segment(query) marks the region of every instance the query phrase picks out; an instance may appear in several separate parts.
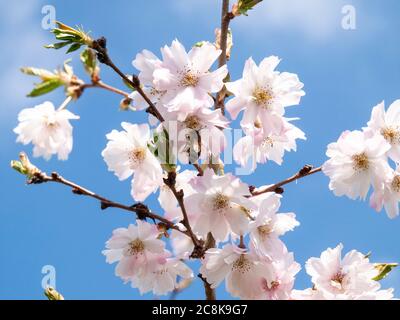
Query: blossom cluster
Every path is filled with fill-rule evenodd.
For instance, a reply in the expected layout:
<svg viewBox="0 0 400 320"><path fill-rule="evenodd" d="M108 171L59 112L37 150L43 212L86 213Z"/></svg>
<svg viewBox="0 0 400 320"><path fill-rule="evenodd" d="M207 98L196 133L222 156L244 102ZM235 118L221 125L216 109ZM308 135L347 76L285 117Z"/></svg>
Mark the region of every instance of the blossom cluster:
<svg viewBox="0 0 400 320"><path fill-rule="evenodd" d="M291 296L295 299L308 300L387 300L393 298L393 289L381 290L380 283L372 279L378 276L379 271L374 264L370 263L368 256L355 250L350 251L342 258L343 245L339 244L335 249L329 248L321 254L320 258L310 258L306 263L306 271L311 277L313 287L302 291L294 290Z"/></svg>
<svg viewBox="0 0 400 320"><path fill-rule="evenodd" d="M396 100L385 112L384 101L373 108L370 120L362 131L344 131L336 142L329 144L326 153L329 159L323 166L323 171L330 179L329 187L338 196L345 195L351 199L366 198L372 186L373 192L370 197L370 205L379 212L384 207L389 217L394 218L399 215L400 187L400 174L399 170L400 156L400 100Z"/></svg>
<svg viewBox="0 0 400 320"><path fill-rule="evenodd" d="M242 113L240 125L245 134L233 148L234 160L244 167L251 161L251 168L255 171L257 163L264 163L270 160L281 165L285 151L296 150L296 139L305 139L304 133L291 122L297 119L285 117L286 107L298 105L305 93L297 74L276 71L280 59L274 56L264 58L258 66L251 57L245 63L241 79L230 82L226 65L211 71L221 52L214 43L202 42L187 51L177 39L161 49L161 59L146 49L138 54L132 63L137 70L142 92L135 90L129 95L132 110L147 110L150 100L163 119L150 115L148 124L121 123L122 130L113 130L106 135L107 143L101 154L109 170L121 180L131 179L131 196L136 201L144 201L153 193L158 192L158 201L164 212L164 216L174 227L151 223L139 216L136 224L114 230L103 252L108 263L117 263L115 274L143 293L152 292L157 295L167 294L178 288L180 279L193 279L193 272L187 264L197 248L193 237L203 244L200 272L202 279L214 289L224 281L226 289L232 296L244 299L379 299L392 297L392 290L381 290L378 282L372 279L378 274L375 267L360 253L352 251L341 260L341 246L323 252L320 259L312 258L306 263L306 270L311 275L314 288L303 291L293 290L295 278L301 267L282 240L282 236L299 225L295 213L279 213L282 196L271 191L254 195L248 185L230 173L225 173L220 155L228 143L225 133L231 123L219 109L213 109L217 93L224 92L231 97L225 107L233 121ZM400 176L387 164L387 157L400 162L400 132L397 125L400 102L395 102L385 114L382 104L374 109L372 118L364 132L344 132L338 142L328 146L328 160L322 168L331 179L330 188L338 195L345 194L352 198L366 196L371 184L375 189L370 201L376 209L385 206L391 216L398 214L397 202L400 197ZM49 101L33 108L23 110L19 115L19 124L15 129L19 142L34 144L34 155L50 159L53 154L65 161L72 149L72 127L69 120L80 118L66 109L64 105L57 109ZM195 165L196 170L181 168L177 163ZM164 240L169 240L171 245L168 250ZM174 181L168 181L172 173Z"/></svg>

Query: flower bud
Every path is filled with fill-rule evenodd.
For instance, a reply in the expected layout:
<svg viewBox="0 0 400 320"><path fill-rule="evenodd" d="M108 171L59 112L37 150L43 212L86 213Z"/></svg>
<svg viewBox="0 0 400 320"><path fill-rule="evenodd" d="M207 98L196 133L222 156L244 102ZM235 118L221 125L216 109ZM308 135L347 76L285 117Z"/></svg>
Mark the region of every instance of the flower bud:
<svg viewBox="0 0 400 320"><path fill-rule="evenodd" d="M63 296L53 288L49 286L49 287L46 288L44 292L45 296L49 299L47 300L65 300Z"/></svg>

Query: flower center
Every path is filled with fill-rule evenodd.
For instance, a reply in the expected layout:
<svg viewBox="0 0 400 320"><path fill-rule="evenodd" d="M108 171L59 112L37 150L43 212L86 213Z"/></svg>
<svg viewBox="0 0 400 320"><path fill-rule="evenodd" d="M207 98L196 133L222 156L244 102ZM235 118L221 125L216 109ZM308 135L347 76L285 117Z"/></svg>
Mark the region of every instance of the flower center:
<svg viewBox="0 0 400 320"><path fill-rule="evenodd" d="M400 132L393 127L385 127L387 128L383 128L381 131L382 136L391 144L398 144L400 141Z"/></svg>
<svg viewBox="0 0 400 320"><path fill-rule="evenodd" d="M248 272L249 271L250 271L252 264L248 259L246 259L245 255L242 254L233 264L232 267L232 271L237 271L243 274Z"/></svg>
<svg viewBox="0 0 400 320"><path fill-rule="evenodd" d="M194 115L190 115L185 119L184 123L187 128L194 130L199 130L201 127L201 123L200 119L196 116Z"/></svg>
<svg viewBox="0 0 400 320"><path fill-rule="evenodd" d="M353 164L353 168L357 171L364 171L368 169L369 167L369 160L366 154L364 153L360 153L362 154L357 154L352 156Z"/></svg>
<svg viewBox="0 0 400 320"><path fill-rule="evenodd" d="M181 79L180 81L180 85L184 87L190 87L190 86L194 87L198 84L199 80L199 78L197 74L190 70L186 70L183 74Z"/></svg>
<svg viewBox="0 0 400 320"><path fill-rule="evenodd" d="M259 233L263 238L269 235L269 234L273 232L273 230L270 225L266 224L267 225L264 225L257 227L257 229Z"/></svg>
<svg viewBox="0 0 400 320"><path fill-rule="evenodd" d="M396 192L400 192L400 175L396 175L393 179L391 185L392 189Z"/></svg>
<svg viewBox="0 0 400 320"><path fill-rule="evenodd" d="M265 89L265 88L256 87L256 88L253 92L253 98L256 104L259 106L266 107L264 108L268 107L268 104L273 97L270 91Z"/></svg>
<svg viewBox="0 0 400 320"><path fill-rule="evenodd" d="M143 252L145 248L144 244L141 240L137 238L129 243L129 247L128 250L127 250L130 255L135 255L139 254Z"/></svg>
<svg viewBox="0 0 400 320"><path fill-rule="evenodd" d="M331 285L338 289L342 289L343 287L343 283L345 276L340 270L339 272L334 275L331 279Z"/></svg>
<svg viewBox="0 0 400 320"><path fill-rule="evenodd" d="M46 124L46 125L49 129L53 129L57 127L58 127L58 123L56 122L55 117L51 116L52 117L44 116L44 120Z"/></svg>
<svg viewBox="0 0 400 320"><path fill-rule="evenodd" d="M274 142L272 138L271 137L267 137L263 139L262 144L261 142L262 147L268 147L273 148L274 144Z"/></svg>
<svg viewBox="0 0 400 320"><path fill-rule="evenodd" d="M146 156L146 149L142 147L140 147L133 149L129 154L129 160L132 168L134 168L141 164L145 160Z"/></svg>
<svg viewBox="0 0 400 320"><path fill-rule="evenodd" d="M229 207L230 201L229 197L221 193L217 193L214 197L212 203L213 201L213 209L219 211L227 209Z"/></svg>

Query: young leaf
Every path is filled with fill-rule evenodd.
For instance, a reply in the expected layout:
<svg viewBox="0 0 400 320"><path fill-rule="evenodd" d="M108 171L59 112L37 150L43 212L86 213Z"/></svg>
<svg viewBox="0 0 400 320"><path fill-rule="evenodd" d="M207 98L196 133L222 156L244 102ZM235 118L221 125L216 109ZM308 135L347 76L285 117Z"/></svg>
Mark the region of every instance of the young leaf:
<svg viewBox="0 0 400 320"><path fill-rule="evenodd" d="M23 67L19 70L25 74L39 77L43 80L48 80L56 77L57 76L53 73L45 69L36 68L32 67Z"/></svg>
<svg viewBox="0 0 400 320"><path fill-rule="evenodd" d="M379 274L375 277L372 280L379 281L383 279L391 272L393 268L397 267L399 265L396 263L384 263L380 264L376 264L375 267L378 270Z"/></svg>
<svg viewBox="0 0 400 320"><path fill-rule="evenodd" d="M70 47L67 51L66 53L70 53L75 51L81 48L82 44L78 43L74 43L74 44L70 46Z"/></svg>
<svg viewBox="0 0 400 320"><path fill-rule="evenodd" d="M34 89L26 96L30 97L36 97L50 92L64 84L58 79L50 79L45 81L44 81L36 85Z"/></svg>
<svg viewBox="0 0 400 320"><path fill-rule="evenodd" d="M232 12L235 16L244 15L248 16L247 12L252 9L255 8L253 7L264 0L239 0L234 6Z"/></svg>
<svg viewBox="0 0 400 320"><path fill-rule="evenodd" d="M84 65L86 72L90 75L92 75L96 72L94 71L98 71L97 62L96 56L93 50L89 48L86 48L85 50L81 52L80 58L82 62Z"/></svg>

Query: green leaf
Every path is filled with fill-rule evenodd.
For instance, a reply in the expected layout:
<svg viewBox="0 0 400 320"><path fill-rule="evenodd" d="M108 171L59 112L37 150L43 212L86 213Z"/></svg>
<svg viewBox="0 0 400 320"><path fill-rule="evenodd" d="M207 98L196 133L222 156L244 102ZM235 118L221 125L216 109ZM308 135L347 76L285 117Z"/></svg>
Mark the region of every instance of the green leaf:
<svg viewBox="0 0 400 320"><path fill-rule="evenodd" d="M68 41L66 42L61 42L48 45L45 46L45 48L50 49L59 49L64 47L72 43L73 42Z"/></svg>
<svg viewBox="0 0 400 320"><path fill-rule="evenodd" d="M67 51L66 53L70 53L75 51L81 48L82 44L78 43L74 43L74 44L70 46L70 47Z"/></svg>
<svg viewBox="0 0 400 320"><path fill-rule="evenodd" d="M60 22L56 22L58 28L51 30L57 40L60 40L60 42L52 44L45 46L46 48L55 49L59 49L67 45L71 45L67 52L68 53L78 50L81 46L86 45L91 46L93 42L88 33L84 32L82 28L78 28L76 29L66 25Z"/></svg>
<svg viewBox="0 0 400 320"><path fill-rule="evenodd" d="M86 48L85 50L81 52L80 58L82 62L84 65L86 71L89 75L93 75L97 68L97 61L95 52L91 49L90 48Z"/></svg>
<svg viewBox="0 0 400 320"><path fill-rule="evenodd" d="M28 97L36 97L50 92L56 89L62 85L64 84L58 79L50 79L45 81L44 81L39 84L37 84L33 90L28 94Z"/></svg>
<svg viewBox="0 0 400 320"><path fill-rule="evenodd" d="M28 171L21 162L16 160L12 160L11 163L11 167L18 172L24 175L27 175L28 173Z"/></svg>
<svg viewBox="0 0 400 320"><path fill-rule="evenodd" d="M239 14L247 16L248 15L247 12L252 9L255 8L253 7L264 0L239 0L237 4L237 11Z"/></svg>
<svg viewBox="0 0 400 320"><path fill-rule="evenodd" d="M376 264L375 267L378 270L379 274L375 277L372 280L379 281L383 279L391 272L393 268L397 267L399 265L396 263L384 263L380 264Z"/></svg>

